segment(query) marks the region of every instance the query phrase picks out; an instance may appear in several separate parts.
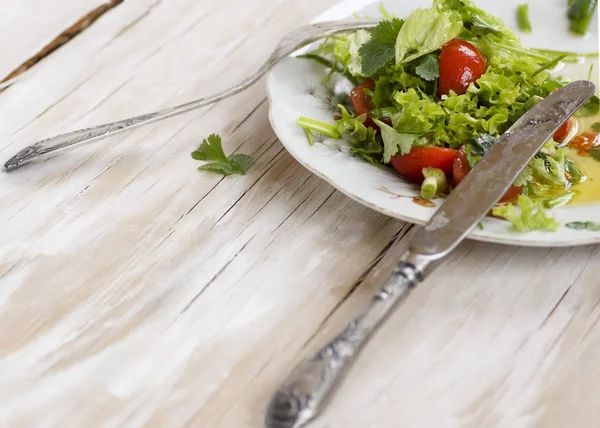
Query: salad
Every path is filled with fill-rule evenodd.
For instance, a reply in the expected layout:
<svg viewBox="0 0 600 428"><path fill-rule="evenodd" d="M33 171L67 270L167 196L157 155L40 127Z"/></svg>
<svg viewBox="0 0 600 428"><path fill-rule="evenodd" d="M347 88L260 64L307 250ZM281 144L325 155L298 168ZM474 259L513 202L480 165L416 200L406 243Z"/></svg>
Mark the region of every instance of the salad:
<svg viewBox="0 0 600 428"><path fill-rule="evenodd" d="M341 72L354 84L348 105L338 105L333 124L301 116L297 123L304 130L311 145L318 136L349 141L351 153L378 167L395 169L400 176L421 186L421 197L431 199L448 194L469 172L515 121L538 102L570 81L565 77L555 76L549 72L561 61L579 61L578 54L526 48L516 35L497 17L481 9L469 0L434 0L431 8L417 10L403 20L382 10L384 17L377 27L329 37L305 57L330 65L331 73ZM597 133L588 132L578 135L580 118L597 115L599 107L598 97L594 97L562 126L519 176L494 210L495 215L510 220L518 231L555 230L560 224L545 211L567 204L576 194L578 185L587 178L574 160L578 155L600 159L594 148L600 142Z"/></svg>

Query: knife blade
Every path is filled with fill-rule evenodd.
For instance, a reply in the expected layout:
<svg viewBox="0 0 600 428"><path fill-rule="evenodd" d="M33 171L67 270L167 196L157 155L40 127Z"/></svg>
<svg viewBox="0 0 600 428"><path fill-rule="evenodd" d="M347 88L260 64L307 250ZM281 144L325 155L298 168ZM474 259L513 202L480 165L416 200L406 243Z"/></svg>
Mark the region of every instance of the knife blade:
<svg viewBox="0 0 600 428"><path fill-rule="evenodd" d="M508 130L452 192L445 202L432 217L425 227L418 229L407 251L363 312L347 325L340 334L311 358L302 362L282 384L271 401L267 411L266 424L268 428L300 428L315 417L325 405L364 345L393 309L438 265L442 258L452 251L493 207L535 155L567 119L595 93L595 85L588 81L576 81L553 93L530 109Z"/></svg>
<svg viewBox="0 0 600 428"><path fill-rule="evenodd" d="M588 81L576 81L555 92L537 104L512 125L510 129L502 135L498 141L454 190L424 228L419 229L413 239L410 248L415 253L432 256L443 257L459 244L477 224L493 207L509 188L523 169L527 166L533 157L568 118L595 93L595 85Z"/></svg>

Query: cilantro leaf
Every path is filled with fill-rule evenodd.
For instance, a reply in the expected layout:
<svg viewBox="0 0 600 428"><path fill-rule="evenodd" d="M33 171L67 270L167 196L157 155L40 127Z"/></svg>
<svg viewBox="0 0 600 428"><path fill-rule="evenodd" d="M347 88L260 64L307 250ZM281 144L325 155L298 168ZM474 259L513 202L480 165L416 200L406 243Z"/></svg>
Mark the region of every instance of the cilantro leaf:
<svg viewBox="0 0 600 428"><path fill-rule="evenodd" d="M436 55L426 55L420 60L419 64L415 69L416 74L423 79L427 81L433 81L440 76L439 60Z"/></svg>
<svg viewBox="0 0 600 428"><path fill-rule="evenodd" d="M600 162L600 147L594 147L588 151L588 154L595 160L599 162Z"/></svg>
<svg viewBox="0 0 600 428"><path fill-rule="evenodd" d="M243 154L237 154L233 155L228 158L225 154L222 147L222 141L220 136L216 134L211 134L208 138L204 139L201 145L191 155L193 159L210 162L200 166L198 170L211 171L216 172L226 176L234 174L244 175L249 167L252 160L250 156Z"/></svg>
<svg viewBox="0 0 600 428"><path fill-rule="evenodd" d="M226 163L229 162L222 148L222 144L221 137L215 134L211 134L207 139L204 139L200 147L191 154L192 158L197 160L208 161L214 161Z"/></svg>
<svg viewBox="0 0 600 428"><path fill-rule="evenodd" d="M490 150L493 145L497 143L497 139L488 134L482 134L468 140L465 149L465 153L468 163L472 169L478 161Z"/></svg>
<svg viewBox="0 0 600 428"><path fill-rule="evenodd" d="M404 22L398 18L394 18L391 20L385 20L381 21L378 25L371 30L371 37L383 43L390 44L395 46L397 40L398 34Z"/></svg>
<svg viewBox="0 0 600 428"><path fill-rule="evenodd" d="M591 127L594 132L600 132L600 122L596 122L592 124Z"/></svg>
<svg viewBox="0 0 600 428"><path fill-rule="evenodd" d="M252 162L252 158L248 155L244 154L235 154L230 157L230 161L234 166L236 171L243 175L247 170Z"/></svg>
<svg viewBox="0 0 600 428"><path fill-rule="evenodd" d="M234 169L229 163L217 162L209 162L198 167L199 170L207 171L211 171L219 173L223 175L231 175L235 173Z"/></svg>
<svg viewBox="0 0 600 428"><path fill-rule="evenodd" d="M368 75L372 75L387 64L391 60L395 57L395 46L398 35L404 22L396 17L391 20L386 20L382 21L374 28L370 30L371 38L359 48L359 54L361 58L362 70L363 74Z"/></svg>
<svg viewBox="0 0 600 428"><path fill-rule="evenodd" d="M366 43L361 47L359 52L362 59L362 72L366 75L372 75L387 64L393 57L395 53L395 46L383 43L373 40L367 43Z"/></svg>

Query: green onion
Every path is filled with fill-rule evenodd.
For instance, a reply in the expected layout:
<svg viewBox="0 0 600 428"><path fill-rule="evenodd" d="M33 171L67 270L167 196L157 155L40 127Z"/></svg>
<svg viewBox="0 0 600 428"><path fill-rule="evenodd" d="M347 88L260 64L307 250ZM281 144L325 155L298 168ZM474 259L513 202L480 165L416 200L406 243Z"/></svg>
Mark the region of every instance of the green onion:
<svg viewBox="0 0 600 428"><path fill-rule="evenodd" d="M585 35L588 29L592 17L597 6L598 0L569 0L568 17L570 21L570 31L578 35Z"/></svg>
<svg viewBox="0 0 600 428"><path fill-rule="evenodd" d="M532 30L528 14L529 14L529 9L528 4L522 4L517 7L517 19L518 25L521 31L527 32L531 32Z"/></svg>
<svg viewBox="0 0 600 428"><path fill-rule="evenodd" d="M532 77L533 77L545 70L550 68L554 66L568 55L569 54L565 52L553 59L541 65L532 75Z"/></svg>
<svg viewBox="0 0 600 428"><path fill-rule="evenodd" d="M566 227L577 230L581 230L600 231L600 223L588 221L586 222L576 221L578 222L572 222L565 225Z"/></svg>
<svg viewBox="0 0 600 428"><path fill-rule="evenodd" d="M561 207L568 203L573 197L577 193L574 191L569 191L561 195L552 199L545 200L543 204L545 208L552 209Z"/></svg>
<svg viewBox="0 0 600 428"><path fill-rule="evenodd" d="M570 176L571 177L570 182L575 184L581 182L585 177L574 164L572 161L568 160L565 163L565 167L566 171Z"/></svg>
<svg viewBox="0 0 600 428"><path fill-rule="evenodd" d="M585 58L597 58L599 54L598 52L586 53L581 53L568 52L567 57L563 60L566 62L576 63L580 61L580 59ZM531 49L538 53L550 56L554 56L564 53L561 51L552 50L546 49Z"/></svg>
<svg viewBox="0 0 600 428"><path fill-rule="evenodd" d="M341 135L336 125L305 117L301 116L296 124L306 130L311 130L336 139L341 139Z"/></svg>
<svg viewBox="0 0 600 428"><path fill-rule="evenodd" d="M345 76L354 86L358 86L359 83L357 79L348 72L342 69L338 64L331 61L319 55L312 53L308 53L306 54L298 55L297 58L300 58L313 60L331 69L328 75L329 78L335 71Z"/></svg>
<svg viewBox="0 0 600 428"><path fill-rule="evenodd" d="M305 128L303 128L305 132L309 142L309 145L312 146L314 145L315 141L314 137L312 133L309 129Z"/></svg>
<svg viewBox="0 0 600 428"><path fill-rule="evenodd" d="M441 169L433 168L423 168L422 172L425 178L422 184L421 189L421 195L423 199L430 200L437 194L442 193L446 191L448 187L447 179L444 173Z"/></svg>

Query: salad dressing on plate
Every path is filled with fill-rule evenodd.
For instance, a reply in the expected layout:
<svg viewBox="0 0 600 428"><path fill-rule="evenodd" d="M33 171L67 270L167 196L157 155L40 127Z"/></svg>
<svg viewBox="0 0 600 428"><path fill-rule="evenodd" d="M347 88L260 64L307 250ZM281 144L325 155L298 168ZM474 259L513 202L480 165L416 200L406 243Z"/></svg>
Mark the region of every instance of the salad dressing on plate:
<svg viewBox="0 0 600 428"><path fill-rule="evenodd" d="M582 156L572 152L569 156L575 164L586 176L586 180L573 186L573 189L578 191L579 193L574 196L572 201L566 206L571 206L582 205L600 202L600 162L599 162L588 156Z"/></svg>
<svg viewBox="0 0 600 428"><path fill-rule="evenodd" d="M600 163L590 156L584 156L580 154L573 148L567 157L572 160L576 167L586 176L585 180L573 186L572 189L578 192L566 206L579 206L600 203ZM572 78L583 79L590 79L598 86L598 74L600 70L598 66L598 59L583 61L577 64L568 64L558 73ZM594 132L591 125L600 122L600 114L597 115L588 117L578 117L576 123L576 129L573 136L578 135L584 132ZM592 73L590 76L590 67L592 67Z"/></svg>

